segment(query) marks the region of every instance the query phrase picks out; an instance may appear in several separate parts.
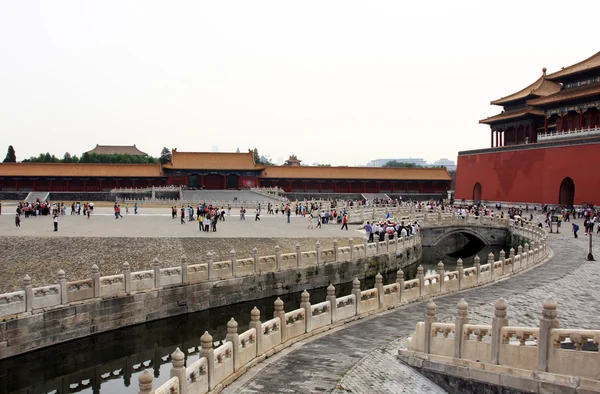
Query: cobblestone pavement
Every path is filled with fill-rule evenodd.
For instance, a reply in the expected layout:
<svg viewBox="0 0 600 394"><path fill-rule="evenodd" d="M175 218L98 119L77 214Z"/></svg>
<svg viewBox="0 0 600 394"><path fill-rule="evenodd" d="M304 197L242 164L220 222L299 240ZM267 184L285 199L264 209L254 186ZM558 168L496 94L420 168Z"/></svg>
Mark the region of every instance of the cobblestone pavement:
<svg viewBox="0 0 600 394"><path fill-rule="evenodd" d="M353 393L404 393L443 392L440 388L397 360L397 350L403 347L407 339L413 332L417 322L423 320L426 301L421 301L386 313L352 323L307 342L296 344L292 351L273 357L269 364L242 377L224 392L229 393L310 393L314 392ZM493 313L493 303L503 296L508 302L508 317L511 325L537 326L541 315L541 305L544 298L551 296L558 302L558 316L563 327L588 329L600 327L600 316L594 311L600 300L600 271L597 262L585 262L588 238L581 234L579 239L573 239L568 223L561 234L551 234L550 243L555 255L549 262L512 278L487 286L435 298L439 321L452 322L455 316L457 302L464 297L469 304L469 315L471 323L490 324ZM600 248L594 248L594 254L600 258Z"/></svg>

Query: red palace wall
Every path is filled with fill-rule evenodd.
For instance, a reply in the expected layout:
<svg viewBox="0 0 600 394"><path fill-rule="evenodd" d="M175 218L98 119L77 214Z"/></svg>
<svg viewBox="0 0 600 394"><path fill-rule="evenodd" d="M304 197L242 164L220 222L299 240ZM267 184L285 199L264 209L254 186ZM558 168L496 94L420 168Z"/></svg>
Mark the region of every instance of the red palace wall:
<svg viewBox="0 0 600 394"><path fill-rule="evenodd" d="M518 150L472 154L463 154L458 157L455 199L474 200L474 188L478 181L481 185L481 200L524 202L558 204L561 184L566 177L570 177L575 185L574 204L578 205L584 202L591 204L600 204L600 178L596 169L596 159L600 154L600 143L592 144Z"/></svg>

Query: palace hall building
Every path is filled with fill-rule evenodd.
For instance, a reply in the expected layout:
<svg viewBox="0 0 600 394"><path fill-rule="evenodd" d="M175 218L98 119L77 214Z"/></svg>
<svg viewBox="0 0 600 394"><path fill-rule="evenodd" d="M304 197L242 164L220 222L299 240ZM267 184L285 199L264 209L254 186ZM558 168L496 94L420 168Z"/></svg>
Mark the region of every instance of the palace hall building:
<svg viewBox="0 0 600 394"><path fill-rule="evenodd" d="M156 164L96 164L74 163L0 163L0 192L46 191L51 192L107 192L116 188L138 188L173 185L196 189L220 190L278 186L288 193L389 193L395 195L438 195L441 199L452 186L452 179L446 168L383 168L361 167L322 167L302 166L295 156L290 157L288 165L276 166L255 164L253 152L241 153L183 152L173 149L171 162L164 165ZM128 151L124 148L117 150Z"/></svg>
<svg viewBox="0 0 600 394"><path fill-rule="evenodd" d="M577 204L600 204L600 178L595 173L595 159L600 153L600 52L587 59L553 73L546 74L546 68L542 68L542 75L530 85L508 96L492 101L492 105L502 106L503 110L497 115L479 121L490 127L490 148L459 152L458 158L455 196L456 200L483 201L503 201L568 205Z"/></svg>

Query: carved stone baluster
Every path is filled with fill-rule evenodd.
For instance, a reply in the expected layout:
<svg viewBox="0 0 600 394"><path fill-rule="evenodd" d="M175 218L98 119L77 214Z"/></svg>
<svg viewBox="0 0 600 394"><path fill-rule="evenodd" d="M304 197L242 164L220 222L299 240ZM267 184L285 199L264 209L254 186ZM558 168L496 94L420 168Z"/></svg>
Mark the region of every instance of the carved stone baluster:
<svg viewBox="0 0 600 394"><path fill-rule="evenodd" d="M455 319L455 343L454 358L462 358L462 344L464 339L462 333L464 325L468 324L468 306L467 302L462 298L457 305L457 316Z"/></svg>
<svg viewBox="0 0 600 394"><path fill-rule="evenodd" d="M509 322L507 318L507 306L505 301L502 297L495 303L494 310L494 317L492 320L492 328L491 339L492 343L491 356L491 363L495 364L499 364L499 357L500 349L502 342L502 333L501 335L502 327L508 326Z"/></svg>

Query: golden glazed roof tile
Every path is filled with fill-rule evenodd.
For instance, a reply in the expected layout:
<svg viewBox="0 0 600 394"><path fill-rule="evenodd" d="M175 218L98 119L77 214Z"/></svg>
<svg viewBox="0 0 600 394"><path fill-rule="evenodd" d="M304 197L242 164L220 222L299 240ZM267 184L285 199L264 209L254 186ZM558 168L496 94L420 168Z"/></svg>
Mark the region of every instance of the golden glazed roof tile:
<svg viewBox="0 0 600 394"><path fill-rule="evenodd" d="M543 105L556 104L561 102L565 102L582 99L600 100L600 83L595 83L597 84L586 85L573 88L565 89L555 94L526 101L528 105L539 106Z"/></svg>
<svg viewBox="0 0 600 394"><path fill-rule="evenodd" d="M0 176L9 176L16 177L20 176L45 177L162 177L160 164L107 164L85 163L2 163L0 166Z"/></svg>
<svg viewBox="0 0 600 394"><path fill-rule="evenodd" d="M210 152L178 152L175 148L172 152L172 162L163 166L166 168L173 169L197 169L201 170L205 169L210 170L259 170L264 167L254 164L254 156L252 151L245 153L232 153Z"/></svg>
<svg viewBox="0 0 600 394"><path fill-rule="evenodd" d="M544 111L529 106L522 108L503 112L499 114L479 121L480 124L489 124L496 123L502 121L512 120L527 116L528 115L535 115L542 116L544 115Z"/></svg>
<svg viewBox="0 0 600 394"><path fill-rule="evenodd" d="M503 105L524 99L530 96L545 96L559 92L562 88L560 84L554 82L548 81L545 73L547 69L543 68L543 74L540 78L530 85L519 91L510 95L497 100L492 101L491 104L496 105Z"/></svg>
<svg viewBox="0 0 600 394"><path fill-rule="evenodd" d="M600 68L600 52L599 52L580 62L570 66L548 75L547 78L549 80L559 80L563 78L568 77L584 72L598 68Z"/></svg>
<svg viewBox="0 0 600 394"><path fill-rule="evenodd" d="M91 154L93 153L98 154L127 154L139 156L148 156L145 152L140 151L135 145L131 146L121 146L101 145L97 144L95 148L89 151L85 152Z"/></svg>

